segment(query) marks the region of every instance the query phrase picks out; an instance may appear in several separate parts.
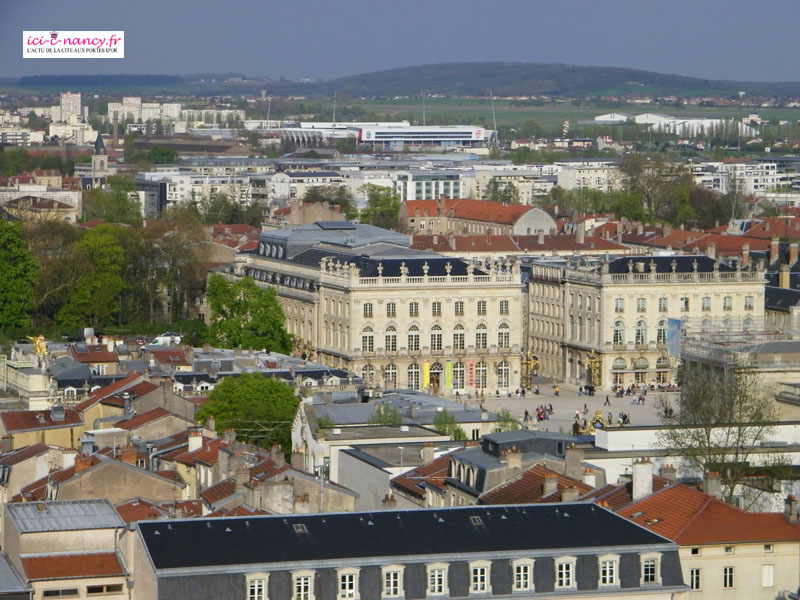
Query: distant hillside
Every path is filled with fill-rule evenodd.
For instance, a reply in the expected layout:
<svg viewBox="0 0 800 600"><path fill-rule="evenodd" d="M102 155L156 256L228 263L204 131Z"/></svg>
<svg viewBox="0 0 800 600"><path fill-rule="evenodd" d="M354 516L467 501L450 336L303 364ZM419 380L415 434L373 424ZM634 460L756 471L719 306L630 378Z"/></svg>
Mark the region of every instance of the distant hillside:
<svg viewBox="0 0 800 600"><path fill-rule="evenodd" d="M742 91L752 95L771 96L800 96L800 82L773 83L718 81L621 68L599 67L580 67L561 64L509 63L496 62L492 63L460 63L427 65L401 68L341 78L312 86L355 96L402 96L420 94L477 95L486 96L490 91L495 95L528 95L537 94L583 96L606 94L678 95L685 96L710 95L725 95Z"/></svg>
<svg viewBox="0 0 800 600"><path fill-rule="evenodd" d="M17 82L19 86L28 88L45 87L60 87L64 89L74 89L89 88L93 89L117 87L143 86L147 87L156 86L174 85L183 83L184 79L180 76L168 75L41 75L20 78Z"/></svg>

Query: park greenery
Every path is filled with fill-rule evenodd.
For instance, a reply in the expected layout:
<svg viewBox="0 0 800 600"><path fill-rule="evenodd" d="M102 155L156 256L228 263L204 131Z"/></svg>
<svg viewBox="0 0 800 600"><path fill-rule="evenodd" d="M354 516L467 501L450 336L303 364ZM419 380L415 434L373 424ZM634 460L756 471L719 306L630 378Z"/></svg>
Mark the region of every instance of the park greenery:
<svg viewBox="0 0 800 600"><path fill-rule="evenodd" d="M381 403L375 405L373 413L369 418L368 423L374 425L384 425L397 426L402 424L403 420L402 416L398 410L390 405Z"/></svg>
<svg viewBox="0 0 800 600"><path fill-rule="evenodd" d="M453 440L458 441L462 441L467 439L465 431L459 424L455 416L446 409L444 409L435 413L433 424L433 429L445 435L447 435Z"/></svg>
<svg viewBox="0 0 800 600"><path fill-rule="evenodd" d="M210 400L201 407L197 414L197 421L205 425L213 416L217 432L232 429L236 431L237 439L255 444L263 448L268 448L275 444L279 444L287 456L291 453L291 424L296 412L299 402L292 387L283 381L257 373L244 373L235 377L226 377L209 393Z"/></svg>

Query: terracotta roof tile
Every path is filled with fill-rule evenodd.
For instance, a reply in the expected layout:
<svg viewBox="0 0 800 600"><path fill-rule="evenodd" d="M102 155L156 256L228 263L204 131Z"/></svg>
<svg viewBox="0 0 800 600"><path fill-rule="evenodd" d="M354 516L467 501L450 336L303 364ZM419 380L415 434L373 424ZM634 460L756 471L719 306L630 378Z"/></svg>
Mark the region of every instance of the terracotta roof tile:
<svg viewBox="0 0 800 600"><path fill-rule="evenodd" d="M177 462L189 465L200 463L210 466L214 464L218 461L219 452L219 448L228 444L221 438L216 438L212 439L204 438L202 447L191 452L184 452L174 457Z"/></svg>
<svg viewBox="0 0 800 600"><path fill-rule="evenodd" d="M135 416L130 419L116 423L117 427L128 430L131 430L173 414L161 407L157 407L138 415Z"/></svg>
<svg viewBox="0 0 800 600"><path fill-rule="evenodd" d="M407 214L411 218L415 218L419 210L419 216L440 216L440 202L443 202L444 215L455 218L482 222L512 225L518 221L521 216L530 211L533 207L525 205L504 205L499 203L481 200L444 198L440 201L434 200L409 200L405 202Z"/></svg>
<svg viewBox="0 0 800 600"><path fill-rule="evenodd" d="M591 501L607 507L616 512L627 506L633 502L632 493L632 482L628 482L620 485L610 484L591 491L580 498L583 501ZM653 483L653 491L658 491L673 483L673 482L655 474L652 479Z"/></svg>
<svg viewBox="0 0 800 600"><path fill-rule="evenodd" d="M99 577L111 577L124 575L124 570L116 553L111 552L107 553L65 554L20 558L26 577L30 580L45 580Z"/></svg>
<svg viewBox="0 0 800 600"><path fill-rule="evenodd" d="M46 453L50 448L46 444L40 443L36 443L2 455L0 457L0 463L8 466L12 466L34 457Z"/></svg>
<svg viewBox="0 0 800 600"><path fill-rule="evenodd" d="M83 424L83 418L81 413L74 409L66 408L63 420L53 420L52 415L52 411L5 411L0 414L5 430L9 433L34 430L73 427Z"/></svg>
<svg viewBox="0 0 800 600"><path fill-rule="evenodd" d="M800 525L789 522L781 513L749 513L681 484L668 487L626 507L618 513L651 531L676 542L680 545L688 545L772 541L800 541Z"/></svg>
<svg viewBox="0 0 800 600"><path fill-rule="evenodd" d="M75 410L84 411L93 406L100 401L121 392L126 391L139 380L144 381L144 376L136 372L125 378L112 383L96 390L88 395L86 399L75 405Z"/></svg>
<svg viewBox="0 0 800 600"><path fill-rule="evenodd" d="M68 351L69 355L75 360L80 363L114 363L120 361L116 352L108 351L105 345L99 344L71 344Z"/></svg>
<svg viewBox="0 0 800 600"><path fill-rule="evenodd" d="M272 514L267 511L243 506L239 506L229 509L225 508L221 508L206 515L204 518L228 517L241 516L246 516L265 515Z"/></svg>
<svg viewBox="0 0 800 600"><path fill-rule="evenodd" d="M546 501L560 501L560 494L564 489L573 487L578 489L579 494L584 494L591 490L591 486L560 474L546 467L539 465L535 465L516 477L485 492L478 499L481 504L516 504L537 502L544 497L543 492L544 483L547 476L556 476L556 492L549 494Z"/></svg>
<svg viewBox="0 0 800 600"><path fill-rule="evenodd" d="M141 499L137 499L117 505L115 509L125 523L129 523L142 520L158 518L166 516L167 511L163 509L154 503Z"/></svg>
<svg viewBox="0 0 800 600"><path fill-rule="evenodd" d="M179 366L191 366L186 357L184 349L172 348L171 349L159 350L151 350L149 351L152 357L158 362L166 365Z"/></svg>
<svg viewBox="0 0 800 600"><path fill-rule="evenodd" d="M210 505L212 505L232 495L236 491L236 486L234 478L228 478L230 479L225 479L201 492L200 497Z"/></svg>
<svg viewBox="0 0 800 600"><path fill-rule="evenodd" d="M431 486L440 489L445 489L445 484L444 480L447 474L452 452L440 456L429 463L419 466L393 478L391 484L413 494L418 497L425 498L425 486Z"/></svg>

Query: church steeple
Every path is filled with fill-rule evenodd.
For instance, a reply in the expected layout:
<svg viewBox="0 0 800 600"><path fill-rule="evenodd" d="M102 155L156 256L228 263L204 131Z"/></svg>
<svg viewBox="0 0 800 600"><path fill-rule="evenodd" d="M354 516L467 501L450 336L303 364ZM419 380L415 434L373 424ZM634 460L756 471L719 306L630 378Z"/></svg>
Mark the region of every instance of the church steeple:
<svg viewBox="0 0 800 600"><path fill-rule="evenodd" d="M94 147L92 154L95 156L107 156L107 151L105 145L103 141L101 133L99 131L95 142Z"/></svg>

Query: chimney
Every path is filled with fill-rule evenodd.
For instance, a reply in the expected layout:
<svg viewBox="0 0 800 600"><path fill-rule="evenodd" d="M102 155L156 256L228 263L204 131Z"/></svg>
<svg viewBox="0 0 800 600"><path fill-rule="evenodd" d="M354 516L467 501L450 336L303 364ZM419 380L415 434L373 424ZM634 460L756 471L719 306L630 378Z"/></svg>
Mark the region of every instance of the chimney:
<svg viewBox="0 0 800 600"><path fill-rule="evenodd" d="M716 248L714 243L709 243L706 249L706 254L710 259L715 260L716 260Z"/></svg>
<svg viewBox="0 0 800 600"><path fill-rule="evenodd" d="M585 243L584 242L585 230L585 226L583 221L577 222L576 231L576 243L581 244Z"/></svg>
<svg viewBox="0 0 800 600"><path fill-rule="evenodd" d="M790 267L796 264L798 260L798 247L800 246L800 242L790 243L789 250L789 265Z"/></svg>
<svg viewBox="0 0 800 600"><path fill-rule="evenodd" d="M741 265L743 269L749 266L750 259L749 255L750 251L750 247L749 244L743 244L741 254Z"/></svg>
<svg viewBox="0 0 800 600"><path fill-rule="evenodd" d="M88 455L81 454L75 456L74 469L75 474L81 473L91 467L93 462L92 457Z"/></svg>
<svg viewBox="0 0 800 600"><path fill-rule="evenodd" d="M417 407L415 404L411 404L409 410L409 415L411 419L416 419L417 417Z"/></svg>
<svg viewBox="0 0 800 600"><path fill-rule="evenodd" d="M385 495L382 501L382 506L384 510L392 510L397 508L397 501L395 497L391 493Z"/></svg>
<svg viewBox="0 0 800 600"><path fill-rule="evenodd" d="M243 464L237 467L235 473L235 487L239 488L246 484L250 481L250 474L249 467Z"/></svg>
<svg viewBox="0 0 800 600"><path fill-rule="evenodd" d="M118 133L118 112L113 110L112 131L112 145L115 149L119 145Z"/></svg>
<svg viewBox="0 0 800 600"><path fill-rule="evenodd" d="M573 486L571 486L562 490L561 495L561 502L572 502L576 501L579 495L579 489Z"/></svg>
<svg viewBox="0 0 800 600"><path fill-rule="evenodd" d="M537 240L537 244L542 245L545 243L545 233L543 229L539 229L538 231Z"/></svg>
<svg viewBox="0 0 800 600"><path fill-rule="evenodd" d="M229 428L224 431L223 435L223 439L228 445L233 444L236 440L236 433L234 429Z"/></svg>
<svg viewBox="0 0 800 600"><path fill-rule="evenodd" d="M0 439L0 447L3 453L10 452L13 446L12 440L12 436L6 435Z"/></svg>
<svg viewBox="0 0 800 600"><path fill-rule="evenodd" d="M587 485L593 488L596 487L596 474L593 469L586 467L583 472L582 481L585 485Z"/></svg>
<svg viewBox="0 0 800 600"><path fill-rule="evenodd" d="M95 451L95 438L88 436L78 439L81 444L81 453L88 455ZM5 451L10 451L10 447L8 450L2 449Z"/></svg>
<svg viewBox="0 0 800 600"><path fill-rule="evenodd" d="M722 494L720 473L711 471L705 474L704 478L703 487L704 493L705 493L716 498L721 498Z"/></svg>
<svg viewBox="0 0 800 600"><path fill-rule="evenodd" d="M127 445L121 449L120 458L121 462L131 465L136 466L137 462L137 456L138 452L136 447L133 445Z"/></svg>
<svg viewBox="0 0 800 600"><path fill-rule="evenodd" d="M676 468L671 464L667 464L661 466L659 473L661 477L669 481L674 482L676 481Z"/></svg>
<svg viewBox="0 0 800 600"><path fill-rule="evenodd" d="M557 475L554 473L547 473L544 478L542 495L547 496L551 494L556 491L557 487Z"/></svg>
<svg viewBox="0 0 800 600"><path fill-rule="evenodd" d="M207 417L206 428L207 429L214 432L214 437L216 437L217 436L215 419L212 414Z"/></svg>
<svg viewBox="0 0 800 600"><path fill-rule="evenodd" d="M784 515L788 521L793 523L797 522L798 518L798 500L792 495L788 495L785 500L784 507Z"/></svg>
<svg viewBox="0 0 800 600"><path fill-rule="evenodd" d="M779 250L780 246L779 242L779 238L773 237L770 244L770 250L769 259L770 263L774 263L778 258Z"/></svg>
<svg viewBox="0 0 800 600"><path fill-rule="evenodd" d="M637 234L639 235L643 235L644 231L644 227L643 223L639 222L637 226Z"/></svg>
<svg viewBox="0 0 800 600"><path fill-rule="evenodd" d="M276 443L271 446L270 451L270 459L279 467L285 465L285 459L280 445Z"/></svg>
<svg viewBox="0 0 800 600"><path fill-rule="evenodd" d="M481 421L488 421L489 417L489 414L487 409L482 407L481 409L481 413L480 415Z"/></svg>
<svg viewBox="0 0 800 600"><path fill-rule="evenodd" d="M672 226L669 224L664 224L662 230L662 236L666 238L667 237L673 232Z"/></svg>
<svg viewBox="0 0 800 600"><path fill-rule="evenodd" d="M786 289L790 288L790 270L788 265L784 264L779 267L779 287Z"/></svg>
<svg viewBox="0 0 800 600"><path fill-rule="evenodd" d="M583 472L583 468L581 465L584 457L584 453L583 449L576 447L575 444L571 444L565 451L565 475L571 479L580 480Z"/></svg>
<svg viewBox="0 0 800 600"><path fill-rule="evenodd" d="M194 429L188 432L188 452L192 452L200 449L203 444L202 432Z"/></svg>
<svg viewBox="0 0 800 600"><path fill-rule="evenodd" d="M427 464L431 463L434 459L434 448L433 443L427 442L423 444L422 451L422 464Z"/></svg>
<svg viewBox="0 0 800 600"><path fill-rule="evenodd" d="M114 348L115 348L113 339L107 339L106 342L106 348L109 353L114 352Z"/></svg>
<svg viewBox="0 0 800 600"><path fill-rule="evenodd" d="M513 447L503 453L506 460L508 468L517 470L521 469L521 463L522 453L515 447Z"/></svg>
<svg viewBox="0 0 800 600"><path fill-rule="evenodd" d="M632 487L632 500L635 502L653 493L652 478L653 473L652 464L649 459L646 457L638 461L634 462L633 466Z"/></svg>

